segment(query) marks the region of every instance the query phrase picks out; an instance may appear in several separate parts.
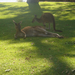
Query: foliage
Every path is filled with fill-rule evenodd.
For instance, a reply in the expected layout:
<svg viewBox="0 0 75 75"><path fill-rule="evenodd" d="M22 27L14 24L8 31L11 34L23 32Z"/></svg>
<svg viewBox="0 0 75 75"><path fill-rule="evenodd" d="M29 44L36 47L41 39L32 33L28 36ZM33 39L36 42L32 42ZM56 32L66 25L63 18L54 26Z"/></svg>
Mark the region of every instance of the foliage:
<svg viewBox="0 0 75 75"><path fill-rule="evenodd" d="M75 75L75 40L75 7L75 3L67 2L39 2L39 4L28 4L24 2L20 2L16 3L17 2L13 3L0 3L0 75ZM45 37L47 38L39 37L31 37L24 39L22 38L14 40L14 35L16 31L15 30L15 26L12 20L14 20L17 22L22 21L22 23L21 27L29 26L42 25L41 23L36 23L38 22L32 23L31 22L35 14L39 16L40 18L41 14L45 13L46 12L52 13L55 16L56 26L57 29L61 29L63 31L62 33L56 32L64 36L64 39L52 38ZM52 27L51 25L51 30L48 31L54 32Z"/></svg>
<svg viewBox="0 0 75 75"><path fill-rule="evenodd" d="M38 0L41 1L66 1L64 2L68 1L75 2L75 0Z"/></svg>

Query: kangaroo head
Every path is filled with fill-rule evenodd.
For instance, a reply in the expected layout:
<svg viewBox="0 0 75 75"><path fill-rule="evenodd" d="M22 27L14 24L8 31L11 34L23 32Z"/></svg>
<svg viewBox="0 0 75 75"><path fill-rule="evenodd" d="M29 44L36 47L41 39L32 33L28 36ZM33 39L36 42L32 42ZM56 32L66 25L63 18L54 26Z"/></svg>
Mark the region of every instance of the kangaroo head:
<svg viewBox="0 0 75 75"><path fill-rule="evenodd" d="M37 15L34 15L34 18L33 18L32 22L33 24L36 20L37 19Z"/></svg>
<svg viewBox="0 0 75 75"><path fill-rule="evenodd" d="M18 23L16 23L13 19L13 21L15 25L15 27L17 31L21 31L21 26L19 25L23 22L21 21Z"/></svg>

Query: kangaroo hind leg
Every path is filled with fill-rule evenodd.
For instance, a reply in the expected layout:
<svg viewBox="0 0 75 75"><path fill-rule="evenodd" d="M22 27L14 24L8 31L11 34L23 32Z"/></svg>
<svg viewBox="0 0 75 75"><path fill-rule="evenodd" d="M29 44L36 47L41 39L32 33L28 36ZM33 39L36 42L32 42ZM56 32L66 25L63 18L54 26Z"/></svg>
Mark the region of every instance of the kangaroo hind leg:
<svg viewBox="0 0 75 75"><path fill-rule="evenodd" d="M64 38L64 37L56 33L48 32L47 30L47 35L52 35L53 37Z"/></svg>
<svg viewBox="0 0 75 75"><path fill-rule="evenodd" d="M47 34L47 32L44 28L40 27L39 26L36 30L38 33Z"/></svg>

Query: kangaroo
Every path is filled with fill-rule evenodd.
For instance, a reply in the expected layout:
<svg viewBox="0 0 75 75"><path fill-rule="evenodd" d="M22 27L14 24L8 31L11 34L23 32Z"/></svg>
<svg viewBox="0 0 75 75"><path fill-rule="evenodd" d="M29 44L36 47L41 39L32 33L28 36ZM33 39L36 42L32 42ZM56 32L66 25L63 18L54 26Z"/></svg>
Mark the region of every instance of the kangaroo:
<svg viewBox="0 0 75 75"><path fill-rule="evenodd" d="M16 30L16 34L14 36L16 40L18 37L22 37L26 38L26 33L25 32L21 30L21 26L19 25L23 22L22 21L18 23L16 23L13 19L13 21L15 25Z"/></svg>
<svg viewBox="0 0 75 75"><path fill-rule="evenodd" d="M55 21L54 16L50 13L45 13L41 15L43 16L39 17L41 18L37 18L37 15L35 15L32 21L32 23L36 21L40 23L43 23L44 27L46 28L46 27L45 23L49 23L49 30L50 28L50 23L53 23L54 32L55 31L63 32L60 30L56 30L55 25Z"/></svg>
<svg viewBox="0 0 75 75"><path fill-rule="evenodd" d="M40 26L30 26L24 27L22 30L20 24L23 22L16 23L13 19L13 21L15 25L16 30L15 39L20 37L24 38L29 37L52 37L63 38L63 37L56 33L48 32L44 27Z"/></svg>

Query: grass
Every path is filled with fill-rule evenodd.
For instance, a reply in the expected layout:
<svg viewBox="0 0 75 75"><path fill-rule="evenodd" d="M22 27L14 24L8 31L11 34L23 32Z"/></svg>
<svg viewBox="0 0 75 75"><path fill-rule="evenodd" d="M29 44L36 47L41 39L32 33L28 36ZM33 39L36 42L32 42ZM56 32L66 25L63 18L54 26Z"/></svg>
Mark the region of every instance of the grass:
<svg viewBox="0 0 75 75"><path fill-rule="evenodd" d="M39 2L39 4L29 4L22 2L24 3L17 2L19 3L0 3L0 75L75 75L75 40L75 5L74 7L75 3L73 2ZM57 29L61 29L63 31L62 33L56 32L66 37L63 39L53 38L33 37L29 37L25 39L22 38L20 39L15 40L14 38L15 30L15 26L12 20L14 20L17 22L22 21L22 23L21 27L29 26L42 25L41 23L36 23L38 22L32 23L31 22L35 14L37 14L39 18L41 15L42 14L46 12L49 12L53 14L55 16L56 26ZM52 24L51 26L51 30L48 31L54 32L53 29ZM6 71L6 70L11 70L7 72Z"/></svg>

